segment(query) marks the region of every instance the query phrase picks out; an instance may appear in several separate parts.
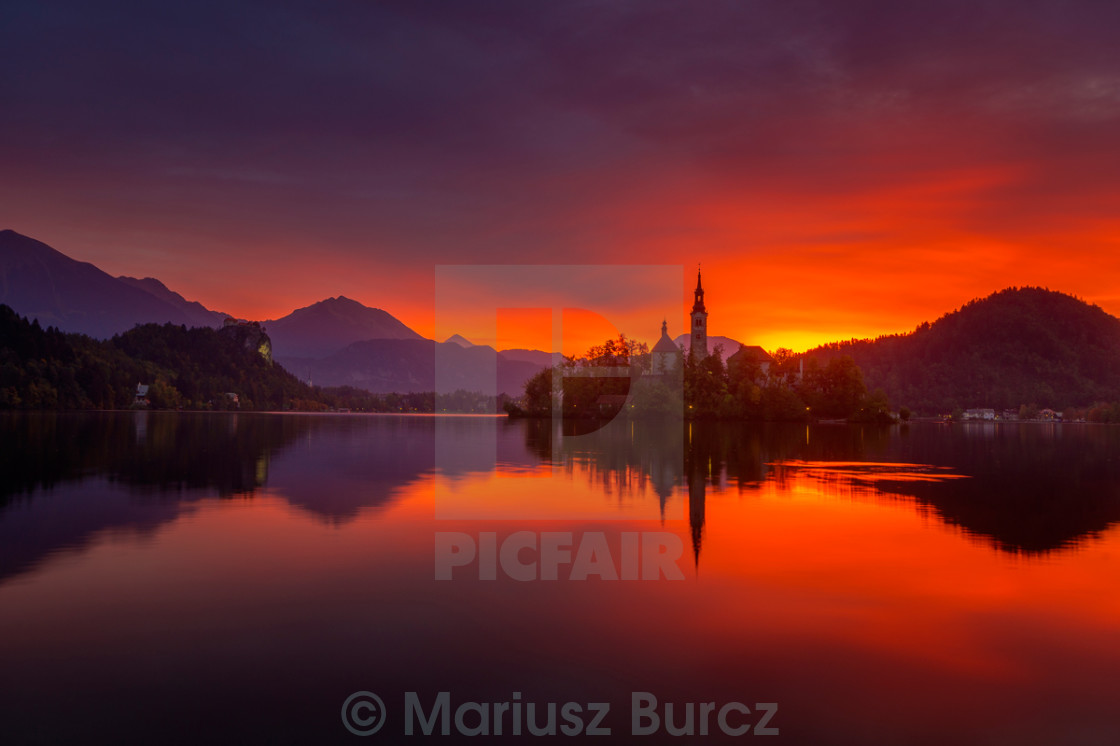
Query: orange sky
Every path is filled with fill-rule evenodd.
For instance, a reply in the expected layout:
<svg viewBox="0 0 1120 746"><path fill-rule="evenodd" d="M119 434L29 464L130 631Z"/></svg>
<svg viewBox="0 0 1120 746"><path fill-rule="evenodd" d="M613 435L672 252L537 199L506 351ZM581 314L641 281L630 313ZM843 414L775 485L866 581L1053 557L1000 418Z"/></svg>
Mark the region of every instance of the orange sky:
<svg viewBox="0 0 1120 746"><path fill-rule="evenodd" d="M712 333L767 347L801 349L834 340L908 331L975 298L1012 285L1039 285L1074 294L1120 315L1120 60L1112 30L1120 25L1120 10L1108 4L949 3L909 7L842 2L704 8L620 6L605 14L574 6L537 12L513 3L498 13L466 5L433 13L374 5L329 11L311 3L278 15L228 14L215 5L183 10L191 23L165 24L125 8L97 13L76 2L66 15L31 8L0 31L0 63L22 72L0 83L7 116L0 117L0 227L14 229L112 273L156 277L189 298L239 317L269 319L338 294L387 310L424 335L436 334L434 274L442 265L631 264L683 266L681 310L668 320L673 337L685 328L694 266L703 261ZM654 316L622 331L653 342L662 319ZM619 287L618 300L641 312L642 294Z"/></svg>

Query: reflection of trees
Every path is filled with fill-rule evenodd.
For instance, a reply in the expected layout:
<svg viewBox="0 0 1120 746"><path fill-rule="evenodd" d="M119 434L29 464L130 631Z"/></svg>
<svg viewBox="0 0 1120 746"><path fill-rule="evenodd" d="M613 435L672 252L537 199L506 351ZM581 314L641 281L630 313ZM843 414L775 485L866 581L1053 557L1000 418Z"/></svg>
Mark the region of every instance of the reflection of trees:
<svg viewBox="0 0 1120 746"><path fill-rule="evenodd" d="M681 480L683 466L681 422L670 420L631 420L620 417L605 424L595 421L565 420L559 428L547 420L526 421L526 445L539 457L569 471L581 470L605 491L614 494L637 494L649 490L657 495L663 518L666 503Z"/></svg>
<svg viewBox="0 0 1120 746"><path fill-rule="evenodd" d="M145 492L176 492L184 490L213 490L222 495L250 493L265 482L269 456L296 438L307 425L301 418L260 415L212 415L201 413L97 413L65 415L37 414L6 416L3 427L16 447L4 448L0 460L5 478L0 487L0 506L18 495L97 474Z"/></svg>
<svg viewBox="0 0 1120 746"><path fill-rule="evenodd" d="M996 425L979 423L965 426L916 428L891 446L907 454L926 454L930 463L950 465L972 478L949 483L923 482L898 487L897 492L913 496L934 508L943 520L962 527L967 533L986 538L1003 551L1041 554L1073 546L1108 529L1120 520L1120 430L1109 427L1043 424Z"/></svg>
<svg viewBox="0 0 1120 746"><path fill-rule="evenodd" d="M1089 426L1021 424L926 425L898 428L867 426L685 422L681 439L668 438L668 432L637 421L616 429L605 428L594 438L571 439L580 445L559 445L562 461L584 464L620 490L641 481L634 472L643 473L667 495L674 485L688 486L694 549L698 557L706 519L705 502L708 490L757 490L767 481L786 488L795 474L814 479L825 494L842 494L864 500L893 496L916 498L919 509L1009 552L1043 553L1070 546L1103 531L1120 519L1120 429ZM834 462L880 462L884 464L925 464L945 468L968 478L947 480L934 478L920 470L861 468L846 471L827 467ZM553 429L547 419L524 422L527 447L543 461L554 457ZM564 423L564 435L578 434L578 423ZM804 463L822 463L822 468L805 470ZM671 453L676 442L682 456Z"/></svg>
<svg viewBox="0 0 1120 746"><path fill-rule="evenodd" d="M689 497L689 517L695 563L699 563L706 519L706 495L708 486L721 491L724 478L740 490L756 489L765 480L782 474L781 470L774 471L774 463L790 457L804 439L806 430L804 425L776 423L755 424L743 423L711 423L694 422L685 424L685 468Z"/></svg>
<svg viewBox="0 0 1120 746"><path fill-rule="evenodd" d="M61 548L82 548L105 529L147 533L177 518L185 502L216 494L224 496L251 493L266 481L270 456L292 442L302 429L296 419L253 415L92 412L70 414L36 413L6 416L0 422L7 440L0 459L3 476L0 489L0 577L22 572Z"/></svg>
<svg viewBox="0 0 1120 746"><path fill-rule="evenodd" d="M1079 542L1120 521L1120 461L1114 457L1120 450L1120 429L1028 424L1021 425L976 424L960 427L934 425L899 428L836 426L800 427L771 430L721 431L715 438L723 442L712 457L741 488L764 478L783 484L791 470L782 464L789 461L822 462L864 461L942 466L969 478L951 480L925 479L918 473L912 481L869 471L855 481L822 472L818 479L825 490L847 489L852 496L895 495L916 498L924 511L932 509L939 518L1006 551L1034 553L1053 551Z"/></svg>

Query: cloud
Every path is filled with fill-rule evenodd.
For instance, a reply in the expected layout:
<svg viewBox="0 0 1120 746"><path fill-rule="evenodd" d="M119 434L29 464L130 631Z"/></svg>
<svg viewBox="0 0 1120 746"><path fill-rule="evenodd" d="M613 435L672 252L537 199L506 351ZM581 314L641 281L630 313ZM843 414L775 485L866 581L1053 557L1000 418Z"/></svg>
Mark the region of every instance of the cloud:
<svg viewBox="0 0 1120 746"><path fill-rule="evenodd" d="M219 261L245 273L265 262L270 283L251 302L266 316L284 312L296 285L337 295L339 277L378 289L377 305L408 304L421 315L434 264L541 261L690 263L699 257L728 273L784 274L784 257L814 257L801 265L803 285L820 287L889 258L957 250L941 279L954 299L982 283L994 291L1008 274L1002 264L967 257L1011 245L1021 264L1044 263L1061 242L1084 265L1100 262L1120 194L1120 55L1114 42L1120 8L1109 3L678 2L262 3L203 2L173 5L9 2L0 32L0 152L6 172L0 191L5 220L26 233L51 235L109 264L137 254L140 236L150 242L155 265L141 269L200 297L217 294L203 267ZM1080 287L1076 270L1061 264L1062 281Z"/></svg>

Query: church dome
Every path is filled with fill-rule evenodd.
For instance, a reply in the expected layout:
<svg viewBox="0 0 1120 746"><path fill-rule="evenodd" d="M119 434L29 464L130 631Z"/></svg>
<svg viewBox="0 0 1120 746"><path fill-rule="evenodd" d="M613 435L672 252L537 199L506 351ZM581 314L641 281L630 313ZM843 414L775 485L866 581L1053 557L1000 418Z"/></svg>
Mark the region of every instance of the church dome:
<svg viewBox="0 0 1120 746"><path fill-rule="evenodd" d="M667 322L663 321L661 337L652 349L652 353L676 353L680 351L678 347L667 334Z"/></svg>

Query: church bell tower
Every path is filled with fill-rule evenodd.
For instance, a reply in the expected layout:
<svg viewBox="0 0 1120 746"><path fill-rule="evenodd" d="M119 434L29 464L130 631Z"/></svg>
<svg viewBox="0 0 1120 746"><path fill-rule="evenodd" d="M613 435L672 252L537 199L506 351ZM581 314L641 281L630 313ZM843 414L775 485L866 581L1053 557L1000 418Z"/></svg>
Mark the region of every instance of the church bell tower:
<svg viewBox="0 0 1120 746"><path fill-rule="evenodd" d="M707 340L707 314L704 303L704 293L701 282L701 274L698 266L697 284L694 294L694 303L691 313L691 334L690 353L698 360L703 359L708 355Z"/></svg>

